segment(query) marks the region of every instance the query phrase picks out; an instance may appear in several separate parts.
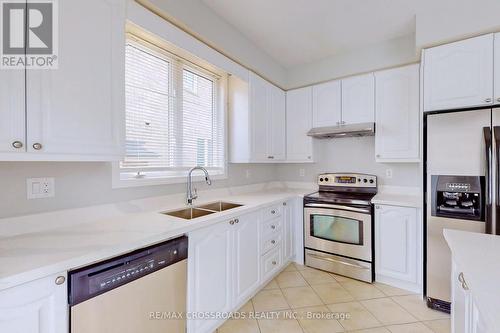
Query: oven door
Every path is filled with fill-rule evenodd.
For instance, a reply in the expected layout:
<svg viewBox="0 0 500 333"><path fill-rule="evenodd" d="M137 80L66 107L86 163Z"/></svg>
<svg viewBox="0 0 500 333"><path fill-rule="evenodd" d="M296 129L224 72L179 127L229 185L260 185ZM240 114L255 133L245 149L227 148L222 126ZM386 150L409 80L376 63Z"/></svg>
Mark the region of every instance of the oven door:
<svg viewBox="0 0 500 333"><path fill-rule="evenodd" d="M305 247L307 248L371 262L372 260L372 225L371 209L338 205L322 204L307 204L304 210L304 215Z"/></svg>

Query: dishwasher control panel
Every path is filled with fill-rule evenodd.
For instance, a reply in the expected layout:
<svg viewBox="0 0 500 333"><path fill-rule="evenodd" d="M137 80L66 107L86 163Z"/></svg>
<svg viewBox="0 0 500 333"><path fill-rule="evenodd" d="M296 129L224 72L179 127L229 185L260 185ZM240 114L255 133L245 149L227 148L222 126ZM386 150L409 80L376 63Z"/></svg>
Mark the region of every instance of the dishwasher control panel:
<svg viewBox="0 0 500 333"><path fill-rule="evenodd" d="M70 305L74 305L147 275L174 264L187 258L188 244L188 238L184 236L143 249L132 252L128 254L86 267L69 272L69 301Z"/></svg>

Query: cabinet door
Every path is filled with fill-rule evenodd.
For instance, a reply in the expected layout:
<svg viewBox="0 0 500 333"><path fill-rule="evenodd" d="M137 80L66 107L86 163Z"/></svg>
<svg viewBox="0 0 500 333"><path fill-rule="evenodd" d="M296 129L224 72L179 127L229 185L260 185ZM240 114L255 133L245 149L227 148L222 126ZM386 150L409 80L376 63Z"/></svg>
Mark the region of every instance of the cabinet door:
<svg viewBox="0 0 500 333"><path fill-rule="evenodd" d="M417 210L413 208L386 206L381 205L376 207L375 224L375 263L376 279L384 283L383 278L401 282L403 286L411 284L415 285L420 282L418 265L421 265L420 260L419 242L420 242L420 233L417 227Z"/></svg>
<svg viewBox="0 0 500 333"><path fill-rule="evenodd" d="M286 92L286 157L287 161L300 162L313 162L313 139L306 134L312 127L312 88L310 87L300 89L292 90Z"/></svg>
<svg viewBox="0 0 500 333"><path fill-rule="evenodd" d="M457 333L468 333L469 331L468 324L469 326L471 313L470 294L469 290L464 289L459 276L461 272L455 262L452 263L451 288L451 320L452 332Z"/></svg>
<svg viewBox="0 0 500 333"><path fill-rule="evenodd" d="M26 152L25 127L25 72L21 69L0 69L0 152Z"/></svg>
<svg viewBox="0 0 500 333"><path fill-rule="evenodd" d="M232 271L232 243L231 238L233 226L226 222L194 232L189 235L188 281L188 311L193 313L212 312L227 312L232 310L232 295L231 291ZM187 324L190 332L213 332L221 320L197 319L199 320L189 320Z"/></svg>
<svg viewBox="0 0 500 333"><path fill-rule="evenodd" d="M121 0L91 0L85 1L69 0L58 2L59 12L59 68L51 70L27 70L27 147L29 152L37 153L66 154L70 160L72 156L82 156L86 159L104 160L121 159L124 147L124 122L125 118L124 95L125 2ZM91 24L81 17L92 17ZM35 143L42 145L38 150L33 147Z"/></svg>
<svg viewBox="0 0 500 333"><path fill-rule="evenodd" d="M492 105L493 101L493 34L490 34L432 48L425 50L423 63L424 69L424 110L428 111Z"/></svg>
<svg viewBox="0 0 500 333"><path fill-rule="evenodd" d="M11 288L0 292L0 332L19 333L68 333L68 314L66 272L60 274L54 275ZM63 279L60 284L56 284L56 280L60 275Z"/></svg>
<svg viewBox="0 0 500 333"><path fill-rule="evenodd" d="M277 87L269 85L269 95L271 108L269 113L270 119L267 123L270 123L268 138L269 136L269 144L270 150L268 156L273 157L270 159L277 161L284 161L286 157L286 109L285 92Z"/></svg>
<svg viewBox="0 0 500 333"><path fill-rule="evenodd" d="M375 122L375 85L373 73L353 77L342 80L342 124L350 124L371 122Z"/></svg>
<svg viewBox="0 0 500 333"><path fill-rule="evenodd" d="M325 83L313 86L313 127L336 126L340 124L341 118L341 81L331 81Z"/></svg>
<svg viewBox="0 0 500 333"><path fill-rule="evenodd" d="M418 161L419 155L419 121L420 117L419 106L419 65L412 65L410 66L383 71L375 73L376 81L376 132L375 136L376 158L378 162Z"/></svg>
<svg viewBox="0 0 500 333"><path fill-rule="evenodd" d="M496 104L500 104L500 33L496 33L494 39L494 58L495 56L494 63L494 103Z"/></svg>
<svg viewBox="0 0 500 333"><path fill-rule="evenodd" d="M292 259L294 252L294 218L293 213L294 209L293 204L293 200L288 200L290 201L283 202L283 236L283 253L284 263Z"/></svg>
<svg viewBox="0 0 500 333"><path fill-rule="evenodd" d="M251 72L249 77L250 83L250 101L249 101L252 120L251 124L252 138L252 153L251 159L254 161L268 161L269 153L268 136L270 132L269 116L268 114L270 106L270 100L268 97L269 88L268 87L269 83Z"/></svg>
<svg viewBox="0 0 500 333"><path fill-rule="evenodd" d="M234 255L234 300L233 305L238 305L251 295L259 286L260 282L260 260L259 251L260 245L259 228L259 214L255 213L242 216L235 220L234 231L234 247L233 251Z"/></svg>

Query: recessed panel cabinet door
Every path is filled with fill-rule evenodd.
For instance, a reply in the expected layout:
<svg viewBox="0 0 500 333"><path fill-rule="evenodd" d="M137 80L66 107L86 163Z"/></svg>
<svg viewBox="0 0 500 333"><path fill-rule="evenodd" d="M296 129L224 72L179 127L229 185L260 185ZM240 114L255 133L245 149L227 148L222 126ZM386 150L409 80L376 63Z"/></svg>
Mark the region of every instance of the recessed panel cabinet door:
<svg viewBox="0 0 500 333"><path fill-rule="evenodd" d="M277 87L270 85L270 92L269 96L271 100L270 121L271 124L269 136L270 141L269 143L270 149L269 154L272 158L270 159L277 161L282 161L286 159L286 109L285 92Z"/></svg>
<svg viewBox="0 0 500 333"><path fill-rule="evenodd" d="M234 304L236 305L242 302L254 292L260 283L260 261L259 250L260 246L259 241L259 213L244 215L235 220L234 229L234 292Z"/></svg>
<svg viewBox="0 0 500 333"><path fill-rule="evenodd" d="M418 161L419 155L419 121L420 117L419 102L419 64L379 72L375 72L376 82L376 131L375 135L376 155L377 162L391 161L392 162Z"/></svg>
<svg viewBox="0 0 500 333"><path fill-rule="evenodd" d="M269 141L269 135L271 128L268 120L270 119L268 113L270 109L271 100L268 96L269 93L268 82L254 74L250 73L249 79L250 79L250 102L252 141L252 160L257 161L268 161L270 148Z"/></svg>
<svg viewBox="0 0 500 333"><path fill-rule="evenodd" d="M342 124L354 124L359 123L374 122L375 118L375 83L373 73L362 75L349 78L342 80Z"/></svg>
<svg viewBox="0 0 500 333"><path fill-rule="evenodd" d="M423 63L424 69L424 111L429 111L493 105L493 58L494 34L489 34L436 47L425 50Z"/></svg>
<svg viewBox="0 0 500 333"><path fill-rule="evenodd" d="M38 152L69 155L93 156L98 160L120 159L124 146L124 121L125 117L124 98L124 88L125 0L66 0L58 2L59 14L59 35L58 68L49 70L27 70L27 146L29 152ZM87 20L81 18L92 18Z"/></svg>
<svg viewBox="0 0 500 333"><path fill-rule="evenodd" d="M232 275L232 262L233 258L232 243L232 234L234 226L227 223L219 223L217 225L194 232L189 235L188 285L189 294L188 297L188 312L201 314L206 312L215 313L224 313L232 310L232 295L231 291ZM188 320L188 332L213 332L220 321L215 319Z"/></svg>
<svg viewBox="0 0 500 333"><path fill-rule="evenodd" d="M336 126L340 124L341 118L341 81L337 80L324 83L313 86L313 99L312 103L313 107L313 127L317 127Z"/></svg>
<svg viewBox="0 0 500 333"><path fill-rule="evenodd" d="M0 152L26 152L25 131L25 71L22 69L0 69Z"/></svg>
<svg viewBox="0 0 500 333"><path fill-rule="evenodd" d="M287 161L302 162L313 162L313 139L306 134L312 127L312 87L306 87L300 89L290 90L286 92L286 141L287 151L286 153Z"/></svg>
<svg viewBox="0 0 500 333"><path fill-rule="evenodd" d="M68 333L68 314L66 273L61 273L43 278L15 287L0 291L0 332L19 333Z"/></svg>
<svg viewBox="0 0 500 333"><path fill-rule="evenodd" d="M496 33L494 37L494 92L494 103L496 104L500 104L500 33Z"/></svg>

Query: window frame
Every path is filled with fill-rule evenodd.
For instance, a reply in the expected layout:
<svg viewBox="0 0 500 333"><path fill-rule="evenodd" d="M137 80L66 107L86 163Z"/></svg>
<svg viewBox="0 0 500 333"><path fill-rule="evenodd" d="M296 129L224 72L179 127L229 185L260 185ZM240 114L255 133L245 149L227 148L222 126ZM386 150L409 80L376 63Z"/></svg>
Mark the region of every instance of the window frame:
<svg viewBox="0 0 500 333"><path fill-rule="evenodd" d="M227 131L228 117L228 74L211 67L210 63L205 64L203 60L197 58L193 55L188 53L184 54L167 42L163 43L153 36L149 39L143 38L129 32L126 36L124 47L128 44L134 44L141 48L145 48L154 55L164 58L169 62L176 61L170 66L179 66L169 74L172 78L176 70L180 69L180 73L185 68L195 74L206 78L214 83L214 105L221 118L222 124L220 124L221 133L222 155L222 166L215 168L206 168L209 172L211 178L215 180L228 178L228 135ZM121 161L116 161L111 164L112 178L112 188L119 188L173 184L181 184L187 182L187 174L190 168L178 167L180 168L160 168L154 169L150 172L166 173L178 171L178 175L155 177L122 177L123 174L132 172L132 168L126 171L120 165ZM193 181L205 181L204 174L193 173ZM208 64L209 69L203 66ZM176 84L171 81L171 85ZM215 174L214 171L220 171ZM124 137L126 132L124 129Z"/></svg>

